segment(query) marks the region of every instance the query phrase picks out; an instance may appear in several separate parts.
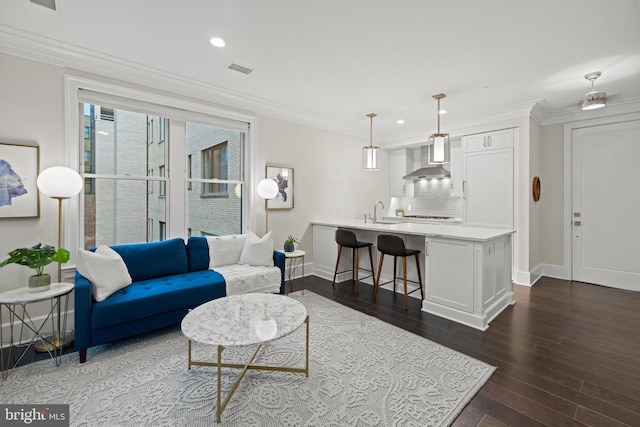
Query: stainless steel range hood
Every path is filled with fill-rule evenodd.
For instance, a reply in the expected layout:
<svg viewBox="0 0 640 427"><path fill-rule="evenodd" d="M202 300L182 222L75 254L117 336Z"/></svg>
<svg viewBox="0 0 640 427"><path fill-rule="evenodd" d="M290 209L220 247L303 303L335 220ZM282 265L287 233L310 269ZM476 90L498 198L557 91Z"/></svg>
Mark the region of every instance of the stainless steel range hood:
<svg viewBox="0 0 640 427"><path fill-rule="evenodd" d="M421 168L403 177L403 179L411 180L434 178L445 178L450 176L449 171L444 168L440 166L433 166Z"/></svg>
<svg viewBox="0 0 640 427"><path fill-rule="evenodd" d="M450 171L441 165L428 165L428 146L422 146L421 149L421 163L422 167L410 173L403 177L403 179L412 180L422 179L437 178L443 178L450 177ZM444 149L449 150L448 146Z"/></svg>

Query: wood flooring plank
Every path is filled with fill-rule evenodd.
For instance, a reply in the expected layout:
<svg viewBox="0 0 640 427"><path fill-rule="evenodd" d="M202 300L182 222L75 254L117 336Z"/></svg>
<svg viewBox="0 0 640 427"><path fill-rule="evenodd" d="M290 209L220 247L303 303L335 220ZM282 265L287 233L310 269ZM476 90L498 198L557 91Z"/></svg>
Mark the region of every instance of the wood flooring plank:
<svg viewBox="0 0 640 427"><path fill-rule="evenodd" d="M477 427L508 427L507 425L496 419L488 415L485 415L480 422Z"/></svg>
<svg viewBox="0 0 640 427"><path fill-rule="evenodd" d="M479 331L421 311L420 301L411 297L408 311L404 310L402 295L381 289L374 302L370 285L361 285L359 294L355 295L352 286L345 283L332 289L331 282L312 276L293 282L304 281L306 288L355 309L497 367L497 371L460 414L454 426L562 426L599 426L640 425L638 410L640 399L640 368L636 362L640 357L640 294L604 287L543 277L532 287L514 286L515 305L508 307L492 321L487 331Z"/></svg>
<svg viewBox="0 0 640 427"><path fill-rule="evenodd" d="M576 415L576 419L588 426L593 427L628 427L637 426L637 424L630 424L622 423L608 417L607 417L583 407L579 407Z"/></svg>
<svg viewBox="0 0 640 427"><path fill-rule="evenodd" d="M578 405L568 400L559 397L542 389L499 372L495 372L489 381L503 388L544 406L570 418L574 416Z"/></svg>

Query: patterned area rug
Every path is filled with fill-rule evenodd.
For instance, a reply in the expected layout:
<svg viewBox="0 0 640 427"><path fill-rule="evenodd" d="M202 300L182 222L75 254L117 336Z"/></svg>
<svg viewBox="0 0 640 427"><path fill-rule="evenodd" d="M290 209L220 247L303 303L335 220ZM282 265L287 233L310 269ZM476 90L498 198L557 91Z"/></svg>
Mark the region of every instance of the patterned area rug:
<svg viewBox="0 0 640 427"><path fill-rule="evenodd" d="M221 417L223 426L448 426L496 369L489 365L310 292L289 294L306 305L310 318L310 375L249 370ZM79 364L77 353L64 355L61 366L56 368L52 360L44 360L12 370L0 389L0 402L34 404L69 403L72 426L215 426L216 368L197 366L187 370L187 341L177 327L143 336L90 349L86 364ZM294 333L278 341L265 345L254 363L304 367L305 329L304 325ZM224 350L223 362L246 363L252 348ZM231 388L239 370L223 369L223 398ZM194 345L194 359L215 359L215 348Z"/></svg>

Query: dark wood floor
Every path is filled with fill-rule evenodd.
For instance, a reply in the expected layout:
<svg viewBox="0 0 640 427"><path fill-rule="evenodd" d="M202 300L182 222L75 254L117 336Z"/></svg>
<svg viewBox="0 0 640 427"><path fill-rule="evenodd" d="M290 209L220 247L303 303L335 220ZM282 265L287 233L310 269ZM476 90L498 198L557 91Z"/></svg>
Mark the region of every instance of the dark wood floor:
<svg viewBox="0 0 640 427"><path fill-rule="evenodd" d="M376 303L372 299L372 287L361 284L359 295L354 295L351 282L344 282L332 288L331 282L312 276L294 281L294 290L303 286L314 292L497 367L496 372L467 406L452 425L461 427L476 426L640 426L640 294L593 285L542 277L533 287L515 286L515 305L508 308L491 322L489 329L483 332L422 312L419 299L410 298L409 310L404 312L402 295L380 290Z"/></svg>

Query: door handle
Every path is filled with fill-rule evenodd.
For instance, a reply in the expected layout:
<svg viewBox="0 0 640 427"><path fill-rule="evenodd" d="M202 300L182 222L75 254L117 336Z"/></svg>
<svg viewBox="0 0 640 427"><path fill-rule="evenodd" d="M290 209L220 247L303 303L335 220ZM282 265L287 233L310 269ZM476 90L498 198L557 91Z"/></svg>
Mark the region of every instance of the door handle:
<svg viewBox="0 0 640 427"><path fill-rule="evenodd" d="M425 255L428 256L429 256L429 244L428 240L425 244Z"/></svg>
<svg viewBox="0 0 640 427"><path fill-rule="evenodd" d="M466 199L466 180L462 182L462 189L463 195L463 199Z"/></svg>

